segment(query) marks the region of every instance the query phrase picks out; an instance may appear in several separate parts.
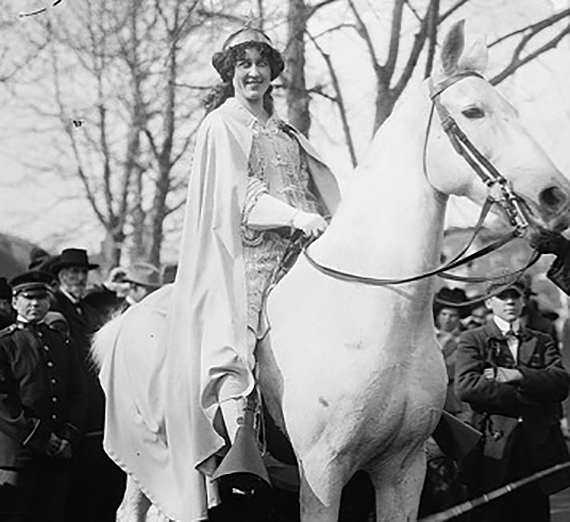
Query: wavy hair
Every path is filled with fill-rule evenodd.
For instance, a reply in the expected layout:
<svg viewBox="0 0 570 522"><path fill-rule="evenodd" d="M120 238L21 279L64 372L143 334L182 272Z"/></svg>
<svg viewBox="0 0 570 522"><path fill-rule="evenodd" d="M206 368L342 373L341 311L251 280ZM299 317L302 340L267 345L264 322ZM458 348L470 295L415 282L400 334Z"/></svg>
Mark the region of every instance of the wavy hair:
<svg viewBox="0 0 570 522"><path fill-rule="evenodd" d="M246 51L250 49L255 49L260 53L261 57L267 60L269 64L271 72L271 81L279 76L284 69L284 62L281 54L267 43L255 41L246 41L220 52L215 53L212 59L212 64L220 76L221 82L214 86L206 96L204 102L207 112L210 112L221 105L225 100L236 95L232 82L234 76L236 64L245 57ZM273 87L270 85L264 96L264 107L268 114L272 115L274 111L274 104L272 94Z"/></svg>

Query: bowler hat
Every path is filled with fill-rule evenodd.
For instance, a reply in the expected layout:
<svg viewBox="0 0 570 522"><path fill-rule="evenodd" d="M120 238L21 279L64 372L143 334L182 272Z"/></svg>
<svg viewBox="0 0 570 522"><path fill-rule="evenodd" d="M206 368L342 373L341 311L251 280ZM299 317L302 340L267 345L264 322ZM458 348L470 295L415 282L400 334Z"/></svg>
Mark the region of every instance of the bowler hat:
<svg viewBox="0 0 570 522"><path fill-rule="evenodd" d="M460 318L465 318L470 315L471 309L471 305L465 305L468 301L465 291L459 288L453 288L443 287L435 294L433 307L435 316L444 308L452 308L458 311Z"/></svg>
<svg viewBox="0 0 570 522"><path fill-rule="evenodd" d="M55 274L64 268L75 266L76 267L83 267L89 270L100 267L98 264L89 263L87 251L83 249L73 248L67 248L62 251L61 254L52 259L49 263L50 270Z"/></svg>
<svg viewBox="0 0 570 522"><path fill-rule="evenodd" d="M52 275L46 272L35 270L26 272L17 276L10 281L14 296L25 292L30 297L34 296L39 297L47 296L50 289L49 285L52 280Z"/></svg>
<svg viewBox="0 0 570 522"><path fill-rule="evenodd" d="M0 277L0 299L8 299L8 300L12 298L12 288L5 277Z"/></svg>
<svg viewBox="0 0 570 522"><path fill-rule="evenodd" d="M161 274L159 269L155 266L149 263L139 262L134 264L127 270L127 274L123 281L151 288L159 288L161 286Z"/></svg>

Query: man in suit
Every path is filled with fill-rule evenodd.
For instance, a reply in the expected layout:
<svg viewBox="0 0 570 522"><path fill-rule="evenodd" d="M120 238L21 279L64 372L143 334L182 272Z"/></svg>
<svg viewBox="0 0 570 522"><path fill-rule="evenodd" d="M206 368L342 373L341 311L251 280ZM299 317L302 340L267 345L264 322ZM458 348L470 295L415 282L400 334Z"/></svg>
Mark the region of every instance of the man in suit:
<svg viewBox="0 0 570 522"><path fill-rule="evenodd" d="M63 315L68 323L71 337L75 343L79 358L87 377L89 401L87 407L87 414L85 432L73 460L72 485L68 508L69 521L96 522L113 521L124 490L125 475L105 453L103 447L103 437L105 398L90 353L91 340L93 335L102 324L102 320L97 311L84 301L87 285L89 271L99 266L89 261L87 251L76 248L67 248L50 261L50 268L58 283L58 290L54 293L55 301L52 307Z"/></svg>
<svg viewBox="0 0 570 522"><path fill-rule="evenodd" d="M138 262L130 266L125 277L125 282L130 285L126 300L126 307L132 306L140 302L147 296L162 286L160 270L155 266L149 263L143 262Z"/></svg>
<svg viewBox="0 0 570 522"><path fill-rule="evenodd" d="M125 306L125 300L129 293L130 289L130 283L125 280L127 273L125 269L121 267L114 267L109 273L107 280L101 285L96 285L88 290L83 302L88 304L98 312L103 322L107 322L116 314L121 312Z"/></svg>
<svg viewBox="0 0 570 522"><path fill-rule="evenodd" d="M524 285L518 282L505 286L504 282L491 284L487 292L500 292L485 301L493 315L488 324L465 332L461 335L456 358L456 391L460 399L468 403L473 409L472 425L484 433L481 453L472 455L470 464L464 473L472 496L483 494L569 459L559 423L559 405L568 395L570 378L562 364L558 347L548 335L522 327L520 319L524 304ZM559 491L570 485L570 472L565 471L543 478L483 506L474 517L479 522L500 522L515 520L541 522L550 520L549 495Z"/></svg>
<svg viewBox="0 0 570 522"><path fill-rule="evenodd" d="M84 420L87 397L84 377L70 339L44 321L50 305L48 284L52 276L40 272L28 272L13 279L13 305L17 313L17 321L0 332L0 512L6 516L2 520L63 521L70 474L70 460L77 446ZM5 515L11 511L13 516Z"/></svg>

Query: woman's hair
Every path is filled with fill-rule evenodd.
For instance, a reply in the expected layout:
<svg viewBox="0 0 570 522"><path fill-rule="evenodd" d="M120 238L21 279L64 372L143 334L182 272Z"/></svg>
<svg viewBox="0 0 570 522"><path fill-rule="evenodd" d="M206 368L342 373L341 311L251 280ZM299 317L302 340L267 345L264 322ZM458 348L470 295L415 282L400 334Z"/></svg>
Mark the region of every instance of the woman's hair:
<svg viewBox="0 0 570 522"><path fill-rule="evenodd" d="M263 42L255 41L246 41L224 50L220 52L215 53L212 59L212 64L220 76L222 81L219 83L209 92L204 101L207 112L209 112L220 106L225 100L235 95L234 88L232 82L235 71L236 64L245 57L247 49L255 49L260 53L261 57L268 61L271 71L271 81L279 76L284 68L284 61L279 52L268 44ZM272 86L270 85L264 96L264 106L269 115L273 114L274 108L272 93Z"/></svg>

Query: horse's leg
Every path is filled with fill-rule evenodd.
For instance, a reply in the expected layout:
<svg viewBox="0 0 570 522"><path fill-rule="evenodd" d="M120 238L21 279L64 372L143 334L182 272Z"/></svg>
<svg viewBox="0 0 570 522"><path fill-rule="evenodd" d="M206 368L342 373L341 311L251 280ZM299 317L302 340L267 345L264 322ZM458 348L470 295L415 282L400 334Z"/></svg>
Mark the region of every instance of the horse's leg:
<svg viewBox="0 0 570 522"><path fill-rule="evenodd" d="M300 518L301 522L338 522L342 485L338 485L339 481L328 480L327 482L331 484L330 489L326 494L327 499L326 503L318 497L312 489L303 472L301 470L300 485Z"/></svg>
<svg viewBox="0 0 570 522"><path fill-rule="evenodd" d="M376 520L384 522L411 522L417 520L417 513L426 470L426 458L423 445L412 453L406 456L403 461L373 464L368 470L375 489L376 509Z"/></svg>
<svg viewBox="0 0 570 522"><path fill-rule="evenodd" d="M116 518L116 522L146 522L148 512L152 504L146 496L140 489L130 474L127 478L125 493L122 501L117 511Z"/></svg>

